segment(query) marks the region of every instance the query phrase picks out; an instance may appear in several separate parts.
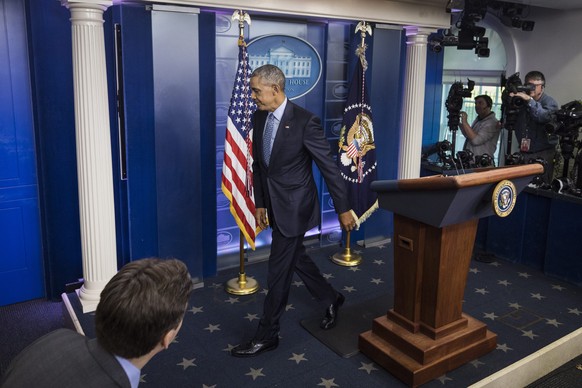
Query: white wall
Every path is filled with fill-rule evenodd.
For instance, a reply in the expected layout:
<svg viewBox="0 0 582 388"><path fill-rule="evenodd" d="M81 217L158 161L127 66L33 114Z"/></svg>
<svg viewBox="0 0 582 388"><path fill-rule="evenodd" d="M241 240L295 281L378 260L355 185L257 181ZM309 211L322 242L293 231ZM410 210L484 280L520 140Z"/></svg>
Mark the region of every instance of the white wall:
<svg viewBox="0 0 582 388"><path fill-rule="evenodd" d="M507 32L515 42L515 69L506 69L509 76L516 70L520 72L522 77L530 70L539 70L546 76L547 84L546 92L553 97L562 105L573 100L582 100L582 32L582 9L578 10L563 11L532 7L531 12L527 19L535 21L535 29L530 32L505 28Z"/></svg>

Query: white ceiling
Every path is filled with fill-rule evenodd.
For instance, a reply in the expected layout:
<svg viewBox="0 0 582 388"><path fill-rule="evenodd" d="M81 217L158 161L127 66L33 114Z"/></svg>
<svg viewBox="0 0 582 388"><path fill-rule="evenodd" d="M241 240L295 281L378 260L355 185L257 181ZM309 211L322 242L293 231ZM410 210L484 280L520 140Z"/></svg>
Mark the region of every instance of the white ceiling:
<svg viewBox="0 0 582 388"><path fill-rule="evenodd" d="M574 9L582 9L582 1L578 0L511 0L510 2L516 3L553 9L569 10Z"/></svg>
<svg viewBox="0 0 582 388"><path fill-rule="evenodd" d="M507 2L523 4L533 6L555 9L565 10L582 9L582 0L501 0ZM413 3L434 4L439 4L445 7L448 1L449 0L395 0L397 1Z"/></svg>

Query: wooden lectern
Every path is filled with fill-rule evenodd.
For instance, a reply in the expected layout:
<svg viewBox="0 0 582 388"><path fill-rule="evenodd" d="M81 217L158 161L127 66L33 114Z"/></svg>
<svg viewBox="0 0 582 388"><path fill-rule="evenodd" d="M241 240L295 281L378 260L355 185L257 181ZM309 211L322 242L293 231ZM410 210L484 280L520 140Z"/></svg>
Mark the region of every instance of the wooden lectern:
<svg viewBox="0 0 582 388"><path fill-rule="evenodd" d="M359 335L359 350L410 386L417 386L440 376L495 349L497 336L486 328L485 324L462 312L462 302L479 218L494 214L493 203L501 185L508 183L514 190L513 202L519 192L537 175L543 173L543 165L536 164L475 170L475 172L454 176L437 176L391 181L376 181L371 184L371 189L378 192L380 207L394 212L394 306L387 314L374 320L371 330Z"/></svg>

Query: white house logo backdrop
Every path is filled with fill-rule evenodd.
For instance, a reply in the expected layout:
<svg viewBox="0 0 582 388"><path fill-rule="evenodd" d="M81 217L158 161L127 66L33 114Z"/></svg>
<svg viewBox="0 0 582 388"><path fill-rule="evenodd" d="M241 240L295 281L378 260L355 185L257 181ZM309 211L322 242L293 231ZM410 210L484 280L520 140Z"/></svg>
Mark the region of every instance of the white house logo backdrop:
<svg viewBox="0 0 582 388"><path fill-rule="evenodd" d="M287 97L291 100L304 96L308 93L315 87L321 76L322 70L321 59L314 47L305 40L291 36L285 35L266 35L253 40L248 44L249 62L250 68L255 69L266 64L271 64L277 66L284 72L286 79L286 83L285 90Z"/></svg>

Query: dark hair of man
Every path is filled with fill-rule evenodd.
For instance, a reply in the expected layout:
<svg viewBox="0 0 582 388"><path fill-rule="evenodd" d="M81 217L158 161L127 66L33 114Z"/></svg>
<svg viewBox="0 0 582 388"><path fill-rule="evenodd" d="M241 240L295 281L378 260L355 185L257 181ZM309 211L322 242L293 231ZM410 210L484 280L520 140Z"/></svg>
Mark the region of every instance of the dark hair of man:
<svg viewBox="0 0 582 388"><path fill-rule="evenodd" d="M175 259L165 259L149 258L134 261L127 264L109 281L101 293L100 301L97 307L95 318L96 337L101 346L114 355L129 359L142 356L150 352L170 330L177 328L183 318L193 286L189 272L184 263Z"/></svg>
<svg viewBox="0 0 582 388"><path fill-rule="evenodd" d="M251 75L251 78L258 77L269 83L278 85L282 92L285 90L285 76L281 69L276 66L270 64L266 64L254 70Z"/></svg>
<svg viewBox="0 0 582 388"><path fill-rule="evenodd" d="M543 82L543 86L545 86L546 80L545 82L545 78L542 72L538 71L531 71L527 73L524 79L524 82L527 83L530 81L535 80L541 81Z"/></svg>
<svg viewBox="0 0 582 388"><path fill-rule="evenodd" d="M480 98L484 100L486 103L487 107L492 108L493 103L491 97L488 95L479 95L475 97L475 101Z"/></svg>

